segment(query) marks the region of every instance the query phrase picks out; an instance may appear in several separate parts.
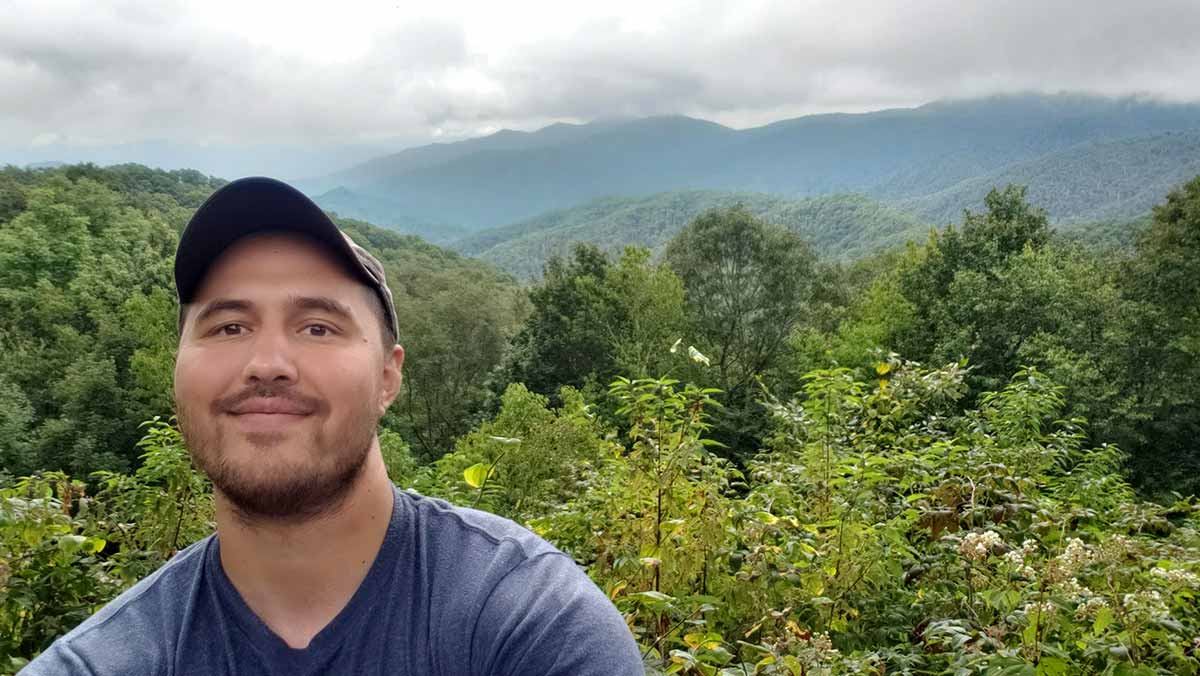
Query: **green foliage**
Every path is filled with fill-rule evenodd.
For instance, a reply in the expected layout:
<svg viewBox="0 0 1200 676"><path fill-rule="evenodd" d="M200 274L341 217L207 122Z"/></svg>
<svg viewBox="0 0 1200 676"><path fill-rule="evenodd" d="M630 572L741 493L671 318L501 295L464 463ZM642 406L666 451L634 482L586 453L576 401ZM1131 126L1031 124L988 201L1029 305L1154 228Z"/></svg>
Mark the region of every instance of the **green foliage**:
<svg viewBox="0 0 1200 676"><path fill-rule="evenodd" d="M24 399L32 411L24 452L12 455L11 469L20 474L42 469L65 469L80 475L96 469L126 469L134 459L137 423L170 405L160 374L152 390L138 385L155 353L158 374L165 372L166 350L162 336L172 324L173 301L168 305L164 291L170 287L170 260L177 236L161 211L137 209L135 196L117 194L95 179L84 176L72 181L66 171L44 175L23 190L26 208L0 227L0 343L11 358L0 364L0 381L8 383L8 398ZM143 301L148 297L158 299L153 305Z"/></svg>
<svg viewBox="0 0 1200 676"><path fill-rule="evenodd" d="M68 631L89 616L121 588L115 579L101 574L101 559L97 556L106 546L106 540L88 527L88 521L74 514L86 508L83 484L59 472L25 478L0 491L0 671L17 668L28 658L45 648L56 637Z"/></svg>
<svg viewBox="0 0 1200 676"><path fill-rule="evenodd" d="M618 372L646 375L666 367L666 348L685 331L684 298L682 282L669 267L651 264L647 250L629 247L615 264L594 246L579 245L569 261L555 257L547 264L543 281L530 290L531 315L515 339L507 370L508 381L523 383L533 391L551 396L562 385L579 389L611 380Z"/></svg>
<svg viewBox="0 0 1200 676"><path fill-rule="evenodd" d="M177 429L167 422L155 419L145 424L145 435L138 443L142 464L135 474L101 473L95 477L98 488L91 496L86 485L60 472L48 472L23 478L0 490L0 674L16 668L101 607L122 590L160 566L178 550L213 531L211 493L207 481L193 469Z"/></svg>
<svg viewBox="0 0 1200 676"><path fill-rule="evenodd" d="M525 522L575 557L621 609L654 670L686 674L1200 674L1200 539L1197 504L1174 493L1200 487L1200 178L1167 195L1133 248L1091 248L1052 234L1047 215L1014 186L988 193L984 209L918 246L851 264L820 264L795 233L764 223L756 206L706 212L681 229L658 264L648 249L629 247L617 259L590 245L549 261L542 280L527 292L493 268L411 238L343 218L340 224L384 261L396 298L407 359L403 392L379 433L384 463L393 482ZM211 488L193 469L173 424L152 416L172 409L170 385L176 337L169 254L190 211L221 181L193 173L85 165L44 172L0 171L0 451L0 672L10 670L211 528ZM866 213L850 202L811 204L834 231Z"/></svg>
<svg viewBox="0 0 1200 676"><path fill-rule="evenodd" d="M412 453L410 447L404 440L400 434L388 429L382 429L379 433L379 440L382 456L388 475L392 482L399 486L409 486L415 478L420 467L416 458Z"/></svg>
<svg viewBox="0 0 1200 676"><path fill-rule="evenodd" d="M340 227L375 254L384 265L399 319L399 342L406 350L403 390L384 421L384 426L397 432L411 443L414 454L427 461L440 457L452 447L454 439L468 431L489 403L492 372L501 364L509 342L528 309L523 291L509 278L483 263L465 258L411 236L402 235L349 219L336 219Z"/></svg>
<svg viewBox="0 0 1200 676"><path fill-rule="evenodd" d="M815 258L803 241L783 229L763 223L741 207L727 211L707 213L697 219L672 240L666 251L666 260L682 279L688 302L687 312L696 336L715 358L718 381L725 390L746 387L753 377L771 366L791 331L801 320L812 294Z"/></svg>
<svg viewBox="0 0 1200 676"><path fill-rule="evenodd" d="M548 398L531 392L522 385L513 383L505 392L497 416L459 439L453 452L444 456L416 477L413 487L421 493L439 496L458 503L480 508L523 522L543 516L553 511L575 493L579 478L592 471L592 467L611 451L602 429L578 393L566 387L558 395L563 404L557 409L548 408Z"/></svg>
<svg viewBox="0 0 1200 676"><path fill-rule="evenodd" d="M1132 440L1152 452L1136 458L1140 477L1159 491L1172 485L1183 491L1200 493L1200 400L1200 332L1200 177L1170 193L1164 203L1155 208L1153 223L1138 242L1136 256L1128 263L1124 295L1138 311L1133 316L1127 370L1123 375L1136 405L1131 411L1137 421Z"/></svg>
<svg viewBox="0 0 1200 676"><path fill-rule="evenodd" d="M668 380L619 381L613 385L631 429L625 451L603 464L566 508L535 523L541 532L588 564L590 573L622 609L635 634L662 673L708 674L993 673L1200 673L1192 642L1200 626L1193 595L1200 590L1197 507L1189 502L1169 510L1138 502L1119 473L1120 453L1113 447L1086 448L1080 427L1061 421L1063 391L1034 369L1022 369L1003 390L981 395L979 408L957 412L967 388L962 367L928 370L894 357L875 366L872 380L863 383L845 368L813 371L796 400L767 402L776 423L772 442L743 476L704 451L710 393Z"/></svg>

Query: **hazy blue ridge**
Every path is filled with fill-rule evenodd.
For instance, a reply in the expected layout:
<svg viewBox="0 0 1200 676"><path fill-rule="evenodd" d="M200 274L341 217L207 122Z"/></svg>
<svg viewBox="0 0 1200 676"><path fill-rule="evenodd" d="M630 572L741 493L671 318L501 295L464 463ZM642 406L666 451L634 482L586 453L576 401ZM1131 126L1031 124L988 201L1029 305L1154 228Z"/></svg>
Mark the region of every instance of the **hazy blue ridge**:
<svg viewBox="0 0 1200 676"><path fill-rule="evenodd" d="M345 188L338 187L311 198L325 210L346 217L365 221L406 234L416 235L434 244L443 244L462 237L469 232L455 225L419 222L403 217L404 205L386 199L354 192Z"/></svg>
<svg viewBox="0 0 1200 676"><path fill-rule="evenodd" d="M1168 104L1138 99L1111 99L1073 95L1014 95L974 100L938 102L915 108L862 113L807 116L739 131L710 122L679 116L554 126L530 133L507 131L464 142L423 146L376 159L303 185L306 190L340 188L397 205L395 212L373 220L420 223L453 223L471 231L532 219L547 211L571 207L608 195L645 195L681 190L753 191L793 198L839 193L863 193L885 202L912 200L952 190L973 179L1002 180L1004 171L1085 144L1200 129L1200 105ZM1088 219L1127 212L1132 206L1109 211L1088 201L1086 213L1054 212L1057 218ZM975 193L966 190L957 206L948 200L959 193L947 193L945 209L954 212L975 201ZM921 213L942 214L932 197ZM1147 184L1146 193L1163 194Z"/></svg>

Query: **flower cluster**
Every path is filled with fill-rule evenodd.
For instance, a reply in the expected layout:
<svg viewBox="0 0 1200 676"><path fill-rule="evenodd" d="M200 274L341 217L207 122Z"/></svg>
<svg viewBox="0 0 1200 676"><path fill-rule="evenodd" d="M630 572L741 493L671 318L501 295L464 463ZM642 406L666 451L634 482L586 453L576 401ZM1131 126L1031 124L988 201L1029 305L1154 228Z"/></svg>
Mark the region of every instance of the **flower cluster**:
<svg viewBox="0 0 1200 676"><path fill-rule="evenodd" d="M959 545L958 549L961 554L972 560L979 561L986 560L992 551L1002 548L1004 544L999 534L991 530L981 533L973 532L967 534Z"/></svg>
<svg viewBox="0 0 1200 676"><path fill-rule="evenodd" d="M802 651L803 656L807 658L808 663L811 665L829 663L836 659L840 654L838 650L834 648L831 640L827 632L813 634L808 641L807 649Z"/></svg>
<svg viewBox="0 0 1200 676"><path fill-rule="evenodd" d="M1102 598L1098 596L1094 596L1087 599L1077 607L1075 613L1076 620L1093 619L1099 611L1108 607L1108 603Z"/></svg>
<svg viewBox="0 0 1200 676"><path fill-rule="evenodd" d="M1057 608L1052 602L1046 601L1044 602L1029 602L1023 606L1022 611L1027 617L1041 616L1043 618L1050 617L1055 614Z"/></svg>
<svg viewBox="0 0 1200 676"><path fill-rule="evenodd" d="M1169 584L1181 586L1192 587L1200 586L1200 577L1189 571L1181 569L1171 569L1155 568L1151 570L1151 575L1163 580Z"/></svg>
<svg viewBox="0 0 1200 676"><path fill-rule="evenodd" d="M1014 570L1017 574L1027 579L1031 579L1035 577L1036 573L1034 569L1026 563L1026 557L1036 552L1036 542L1032 540L1025 540L1020 549L1014 549L1009 551L1004 555L1004 559Z"/></svg>
<svg viewBox="0 0 1200 676"><path fill-rule="evenodd" d="M1151 590L1125 594L1122 599L1122 604L1129 612L1154 617L1160 617L1168 614L1168 609L1159 592Z"/></svg>
<svg viewBox="0 0 1200 676"><path fill-rule="evenodd" d="M1072 577L1059 582L1054 585L1055 592L1075 602L1085 600L1093 595L1090 589L1080 585L1077 578Z"/></svg>
<svg viewBox="0 0 1200 676"><path fill-rule="evenodd" d="M1132 549L1132 543L1126 536L1117 534L1107 537L1100 543L1099 547L1098 558L1106 563L1119 564L1127 557Z"/></svg>
<svg viewBox="0 0 1200 676"><path fill-rule="evenodd" d="M1055 583L1061 583L1076 576L1078 572L1092 561L1094 557L1088 546L1078 538L1072 538L1062 553L1051 561L1047 574L1048 579Z"/></svg>

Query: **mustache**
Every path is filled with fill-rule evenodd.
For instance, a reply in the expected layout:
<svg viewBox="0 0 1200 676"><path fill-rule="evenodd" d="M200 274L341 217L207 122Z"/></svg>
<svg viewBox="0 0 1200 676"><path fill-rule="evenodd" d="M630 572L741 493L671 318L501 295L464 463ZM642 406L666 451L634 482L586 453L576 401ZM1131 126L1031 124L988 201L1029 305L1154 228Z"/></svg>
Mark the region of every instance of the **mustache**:
<svg viewBox="0 0 1200 676"><path fill-rule="evenodd" d="M234 394L214 400L211 405L211 410L213 414L231 413L239 406L249 400L257 398L268 399L274 398L286 401L298 408L317 413L325 412L326 406L324 400L313 397L294 391L292 386L280 386L268 384L251 385Z"/></svg>

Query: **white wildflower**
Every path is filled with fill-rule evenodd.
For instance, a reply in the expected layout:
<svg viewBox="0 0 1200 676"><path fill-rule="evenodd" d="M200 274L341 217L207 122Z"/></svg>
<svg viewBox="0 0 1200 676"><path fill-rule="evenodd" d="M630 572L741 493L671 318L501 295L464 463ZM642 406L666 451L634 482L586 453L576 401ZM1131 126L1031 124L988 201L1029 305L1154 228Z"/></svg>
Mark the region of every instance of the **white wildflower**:
<svg viewBox="0 0 1200 676"><path fill-rule="evenodd" d="M1001 548L1004 544L999 534L991 530L981 533L974 532L966 534L958 548L960 553L968 558L978 561L986 560L992 551Z"/></svg>
<svg viewBox="0 0 1200 676"><path fill-rule="evenodd" d="M1003 557L1005 561L1013 570L1017 574L1022 577L1030 579L1034 578L1036 573L1032 567L1026 565L1024 548L1007 551Z"/></svg>
<svg viewBox="0 0 1200 676"><path fill-rule="evenodd" d="M1156 591L1151 590L1125 594L1122 599L1122 605L1131 612L1148 615L1154 617L1168 615L1168 610L1160 594Z"/></svg>
<svg viewBox="0 0 1200 676"><path fill-rule="evenodd" d="M1099 611L1108 607L1107 602L1102 598L1098 596L1093 596L1077 607L1074 617L1078 620L1090 619L1094 618Z"/></svg>
<svg viewBox="0 0 1200 676"><path fill-rule="evenodd" d="M821 632L823 633L813 634L810 640L810 644L814 652L814 656L818 661L825 662L837 657L839 653L837 649L833 647L832 642L827 632Z"/></svg>
<svg viewBox="0 0 1200 676"><path fill-rule="evenodd" d="M1165 581L1170 585L1187 586L1189 587L1200 586L1200 577L1189 571L1181 569L1171 569L1155 568L1151 570L1151 575Z"/></svg>
<svg viewBox="0 0 1200 676"><path fill-rule="evenodd" d="M1073 601L1079 601L1092 595L1091 591L1079 584L1077 578L1072 577L1055 584L1055 591L1067 597Z"/></svg>
<svg viewBox="0 0 1200 676"><path fill-rule="evenodd" d="M1058 608L1051 602L1047 601L1043 602L1028 602L1021 610L1026 616L1031 618L1036 616L1047 617L1053 616Z"/></svg>

